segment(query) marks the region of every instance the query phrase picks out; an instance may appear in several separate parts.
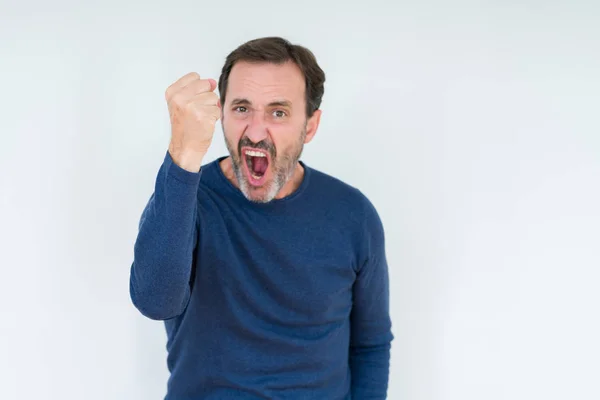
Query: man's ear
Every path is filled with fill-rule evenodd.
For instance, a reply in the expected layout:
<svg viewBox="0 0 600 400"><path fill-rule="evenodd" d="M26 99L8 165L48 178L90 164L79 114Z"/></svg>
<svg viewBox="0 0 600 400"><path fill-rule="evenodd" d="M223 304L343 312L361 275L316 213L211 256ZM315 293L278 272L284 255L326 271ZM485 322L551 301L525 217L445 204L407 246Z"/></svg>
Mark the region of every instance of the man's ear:
<svg viewBox="0 0 600 400"><path fill-rule="evenodd" d="M220 110L220 116L221 122L224 116L223 106L222 105L220 97L217 103L217 106Z"/></svg>
<svg viewBox="0 0 600 400"><path fill-rule="evenodd" d="M305 144L310 142L314 137L317 131L320 121L320 119L322 111L320 109L316 109L318 110L315 110L312 116L307 120L306 129L306 137L304 142Z"/></svg>

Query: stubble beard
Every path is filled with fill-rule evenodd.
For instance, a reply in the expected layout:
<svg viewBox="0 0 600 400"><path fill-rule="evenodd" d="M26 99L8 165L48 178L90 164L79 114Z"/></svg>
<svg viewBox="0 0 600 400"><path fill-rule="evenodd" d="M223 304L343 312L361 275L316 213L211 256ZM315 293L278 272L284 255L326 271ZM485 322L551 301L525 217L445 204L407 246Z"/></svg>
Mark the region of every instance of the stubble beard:
<svg viewBox="0 0 600 400"><path fill-rule="evenodd" d="M239 141L236 152L228 141L224 131L225 143L232 160L232 168L240 190L248 200L257 203L267 203L273 200L284 186L293 176L298 162L302 154L306 135L306 126L301 130L300 140L288 152L278 155L273 143L262 141L256 144L252 144L247 138L243 137ZM265 183L259 190L263 189L261 193L251 186L246 177L242 165L241 148L243 142L251 147L268 151L271 157L271 164L269 167L273 174L273 178Z"/></svg>

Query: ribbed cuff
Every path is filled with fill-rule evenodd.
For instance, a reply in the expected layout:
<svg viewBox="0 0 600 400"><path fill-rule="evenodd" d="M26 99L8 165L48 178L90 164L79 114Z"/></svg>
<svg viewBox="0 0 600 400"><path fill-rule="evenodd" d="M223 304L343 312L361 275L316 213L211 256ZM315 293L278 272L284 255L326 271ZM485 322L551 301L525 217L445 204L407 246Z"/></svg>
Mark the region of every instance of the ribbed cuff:
<svg viewBox="0 0 600 400"><path fill-rule="evenodd" d="M184 169L180 167L175 163L170 154L168 150L165 156L164 163L168 174L181 182L191 185L198 185L200 180L201 174L201 170L198 172L191 172Z"/></svg>

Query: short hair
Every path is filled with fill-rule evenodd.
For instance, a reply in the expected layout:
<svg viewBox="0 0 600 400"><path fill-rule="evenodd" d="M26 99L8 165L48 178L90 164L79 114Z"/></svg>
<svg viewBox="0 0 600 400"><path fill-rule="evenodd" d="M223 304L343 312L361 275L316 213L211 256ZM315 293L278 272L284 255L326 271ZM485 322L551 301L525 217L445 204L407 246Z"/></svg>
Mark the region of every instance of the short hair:
<svg viewBox="0 0 600 400"><path fill-rule="evenodd" d="M273 63L279 65L291 61L297 65L303 74L305 83L306 116L311 117L315 110L319 109L324 92L325 73L318 64L314 55L308 48L290 42L284 38L272 36L254 39L239 46L227 56L219 78L218 87L222 103L225 103L225 99L229 76L234 65L238 62L242 61L254 63Z"/></svg>

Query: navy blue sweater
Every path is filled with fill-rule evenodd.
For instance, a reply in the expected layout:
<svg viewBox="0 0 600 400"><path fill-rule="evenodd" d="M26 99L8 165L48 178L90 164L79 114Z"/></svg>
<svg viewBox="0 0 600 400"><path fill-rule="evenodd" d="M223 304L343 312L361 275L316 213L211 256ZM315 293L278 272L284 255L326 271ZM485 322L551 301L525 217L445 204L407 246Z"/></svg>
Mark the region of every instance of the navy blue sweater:
<svg viewBox="0 0 600 400"><path fill-rule="evenodd" d="M388 385L390 345L393 338L389 313L389 288L383 226L373 205L360 191L303 163L305 174L300 187L288 197L263 204L252 203L225 177L219 165L220 158L203 166L197 174L178 167L167 152L156 179L155 189L141 217L130 277L130 296L137 309L148 318L164 321L167 333L167 365L170 372L166 396L168 400L259 399L293 399L342 400L385 399Z"/></svg>

